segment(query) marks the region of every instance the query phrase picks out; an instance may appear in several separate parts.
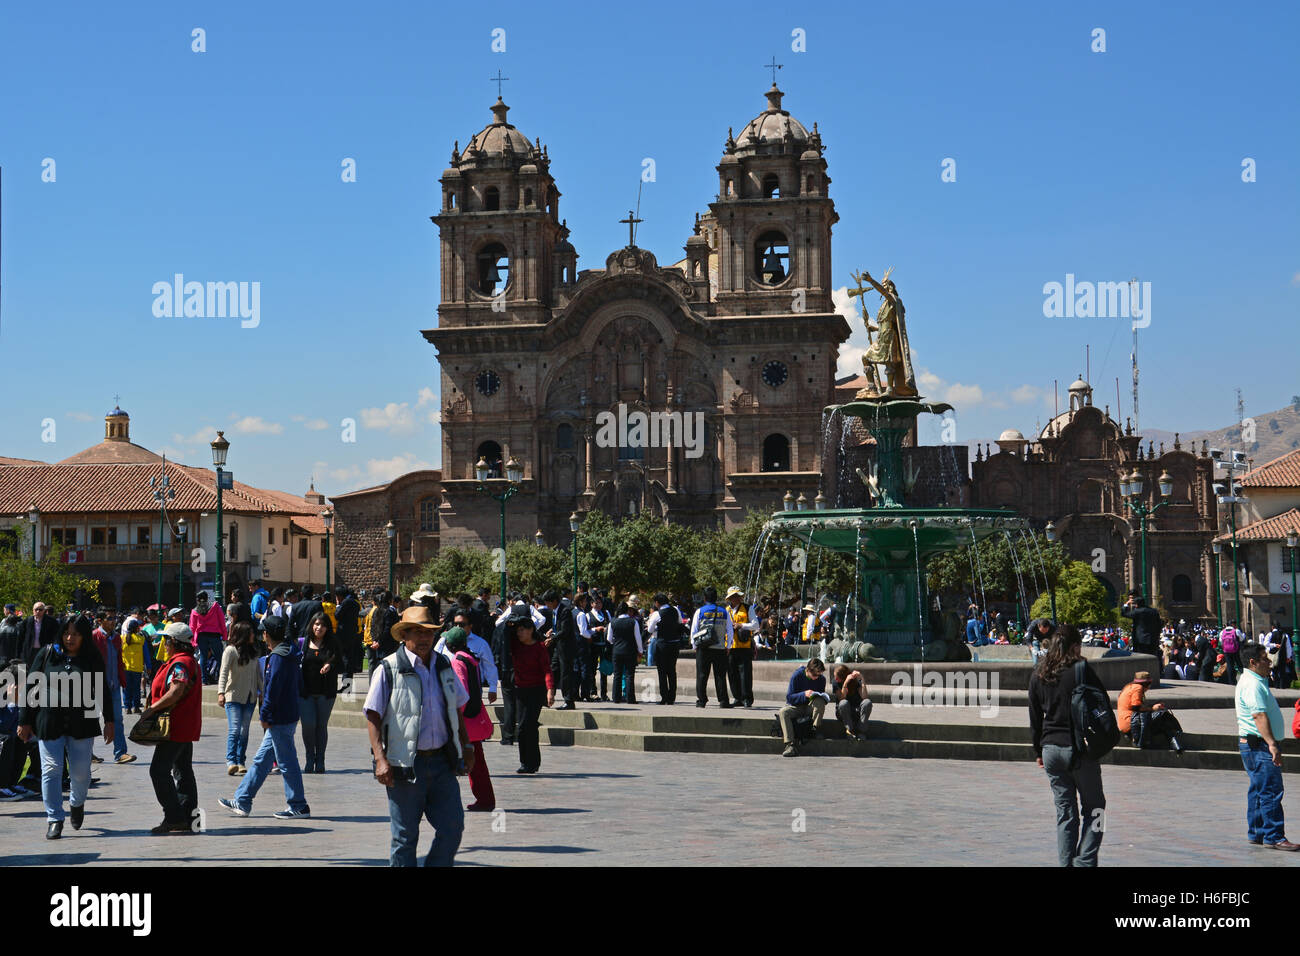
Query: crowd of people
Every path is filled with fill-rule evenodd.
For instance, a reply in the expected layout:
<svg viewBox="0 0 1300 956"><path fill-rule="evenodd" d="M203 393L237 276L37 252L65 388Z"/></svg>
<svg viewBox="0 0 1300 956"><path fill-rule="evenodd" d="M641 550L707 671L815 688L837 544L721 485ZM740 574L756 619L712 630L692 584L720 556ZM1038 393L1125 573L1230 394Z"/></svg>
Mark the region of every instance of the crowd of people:
<svg viewBox="0 0 1300 956"><path fill-rule="evenodd" d="M863 674L842 664L830 669L808 646L834 635L841 610L832 599L779 611L773 598L749 600L740 586L688 596L616 596L582 581L577 587L496 598L488 589L456 595L447 603L426 584L404 600L381 589L368 595L343 587L317 594L313 587L234 590L224 604L199 591L193 607L55 612L38 601L28 617L10 603L0 624L0 655L10 676L0 708L0 800L42 799L49 839L61 839L65 819L80 830L94 778L95 740L101 737L118 765L135 761L132 745L153 747L149 776L163 816L154 835L192 833L201 814L192 760L202 729L203 686L212 685L226 719L225 760L234 791L216 802L235 816L248 816L267 777L280 776L286 802L276 819L310 817L304 775L325 774L333 703L364 669L370 674L364 706L376 779L388 792L392 865L414 865L421 819L431 822L436 835L425 865L451 863L464 827L464 812L493 812L496 800L484 745L495 733L490 706L501 700L500 745L516 747L520 776L541 770L540 727L544 708L574 709L581 703L638 704L637 668L653 667L660 707L677 703L677 666L682 653L696 658L695 707L753 707L753 660L800 656L810 658L792 672L777 722L786 757L797 756L802 741L821 736L825 711L832 710L849 737L867 737L872 706ZM1288 686L1295 675L1291 636L1277 627L1250 644L1237 628L1165 623L1134 592L1122 610L1133 626L1128 646L1159 658L1158 672L1139 671L1120 694L1116 725L1136 746L1182 749L1181 728L1170 709L1145 697L1161 678L1237 683L1243 762L1251 775L1251 838L1279 845L1280 815L1269 802L1280 788L1259 753L1277 754L1267 685ZM1104 807L1099 768L1077 758L1069 704L1075 684L1101 686L1080 653L1086 637L1077 628L1038 618L1024 628L1036 660L1030 691L1033 743L1057 800L1062 861L1074 866L1095 863L1100 837L1078 823ZM966 635L975 644L1021 636L1017 624L972 606ZM94 703L31 693L35 685L58 686L95 687ZM246 756L255 713L263 734L250 763ZM463 807L458 778L467 775L473 801ZM125 717L139 717L128 735Z"/></svg>

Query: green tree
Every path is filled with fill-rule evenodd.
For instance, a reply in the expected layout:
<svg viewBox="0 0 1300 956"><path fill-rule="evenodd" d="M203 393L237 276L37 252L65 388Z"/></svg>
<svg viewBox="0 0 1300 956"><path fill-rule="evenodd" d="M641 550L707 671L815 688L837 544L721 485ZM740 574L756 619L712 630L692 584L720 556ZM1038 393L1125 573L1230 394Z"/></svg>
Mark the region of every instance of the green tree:
<svg viewBox="0 0 1300 956"><path fill-rule="evenodd" d="M508 577L508 588L537 596L552 588L559 590L571 583L572 566L570 556L560 549L544 546L524 540L507 542L506 555L506 566ZM499 589L499 576L498 572L495 589Z"/></svg>
<svg viewBox="0 0 1300 956"><path fill-rule="evenodd" d="M1078 625L1115 625L1118 619L1117 610L1107 607L1107 591L1086 562L1072 561L1060 573L1056 586L1057 621ZM1044 592L1034 603L1031 614L1035 617L1050 617L1051 611L1050 596Z"/></svg>
<svg viewBox="0 0 1300 956"><path fill-rule="evenodd" d="M585 518L578 535L579 577L595 586L607 588L619 595L662 590L678 593L689 593L694 579L694 559L700 547L699 535L684 525L663 522L645 514L615 524L604 513L592 512Z"/></svg>
<svg viewBox="0 0 1300 956"><path fill-rule="evenodd" d="M499 573L492 570L492 553L482 549L449 547L440 549L437 555L420 568L414 579L401 587L402 597L407 597L425 581L440 595L449 599L464 590L475 594L480 587L488 587L494 591L499 588Z"/></svg>
<svg viewBox="0 0 1300 956"><path fill-rule="evenodd" d="M99 581L76 573L63 560L63 548L53 548L36 563L7 551L0 551L0 591L5 603L12 602L30 611L31 606L39 600L60 612L80 594L83 600L97 603Z"/></svg>

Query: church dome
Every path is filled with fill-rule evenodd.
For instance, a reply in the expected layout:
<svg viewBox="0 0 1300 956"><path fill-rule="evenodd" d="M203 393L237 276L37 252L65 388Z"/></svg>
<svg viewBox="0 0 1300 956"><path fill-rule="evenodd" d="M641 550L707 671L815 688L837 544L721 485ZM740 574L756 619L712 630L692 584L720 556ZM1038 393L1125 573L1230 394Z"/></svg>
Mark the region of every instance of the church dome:
<svg viewBox="0 0 1300 956"><path fill-rule="evenodd" d="M491 108L494 121L472 137L464 153L464 158L470 159L478 156L499 156L509 153L524 155L530 154L534 148L532 143L512 125L507 122L506 118L509 108L500 97Z"/></svg>
<svg viewBox="0 0 1300 956"><path fill-rule="evenodd" d="M1068 391L1071 393L1087 393L1091 391L1090 385L1080 377L1080 378L1070 385Z"/></svg>
<svg viewBox="0 0 1300 956"><path fill-rule="evenodd" d="M769 107L747 124L736 141L737 151L754 150L764 146L783 146L787 144L800 147L806 146L810 138L808 130L787 111L781 108L783 93L775 84L765 93ZM805 150L799 149L800 154Z"/></svg>
<svg viewBox="0 0 1300 956"><path fill-rule="evenodd" d="M1018 429L1007 429L1001 434L997 440L998 445L1004 442L1022 442L1026 440L1023 435Z"/></svg>

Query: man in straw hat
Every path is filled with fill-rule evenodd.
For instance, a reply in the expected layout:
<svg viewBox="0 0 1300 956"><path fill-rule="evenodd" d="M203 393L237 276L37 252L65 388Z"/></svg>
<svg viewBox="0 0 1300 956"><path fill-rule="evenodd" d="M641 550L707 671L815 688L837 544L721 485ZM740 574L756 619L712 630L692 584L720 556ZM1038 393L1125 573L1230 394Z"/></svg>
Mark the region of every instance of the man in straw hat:
<svg viewBox="0 0 1300 956"><path fill-rule="evenodd" d="M372 682L364 706L374 764L374 777L387 788L391 832L390 861L391 866L415 866L421 817L428 819L436 833L424 866L451 866L465 827L457 775L462 766L472 773L476 757L460 710L469 702L469 693L444 655L433 653L438 627L430 608L414 603L403 612L390 634L403 645L381 660L372 673Z"/></svg>

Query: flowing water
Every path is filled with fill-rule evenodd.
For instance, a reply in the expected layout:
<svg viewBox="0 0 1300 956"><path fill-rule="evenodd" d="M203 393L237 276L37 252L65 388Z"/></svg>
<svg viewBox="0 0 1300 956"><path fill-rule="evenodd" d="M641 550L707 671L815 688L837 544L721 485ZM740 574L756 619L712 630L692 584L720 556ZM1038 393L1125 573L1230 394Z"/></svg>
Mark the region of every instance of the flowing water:
<svg viewBox="0 0 1300 956"><path fill-rule="evenodd" d="M974 533L973 527L969 528L971 539L971 548L973 552L978 573L979 584L981 600L981 610L987 609L987 600L985 594L984 583L982 573L982 564L979 559L978 548Z"/></svg>
<svg viewBox="0 0 1300 956"><path fill-rule="evenodd" d="M918 522L914 519L909 522L914 540L914 551L917 576L918 636L920 636L922 645L925 645L925 636L924 615L925 609L922 597L921 584L922 571L919 558L919 547Z"/></svg>
<svg viewBox="0 0 1300 956"><path fill-rule="evenodd" d="M1029 613L1025 588L1019 562L1014 543L1008 530L1004 530L1003 534L1010 549L1013 567L1017 581L1020 597L1020 602L1024 615ZM1027 623L1028 617L1018 623L1023 624Z"/></svg>

